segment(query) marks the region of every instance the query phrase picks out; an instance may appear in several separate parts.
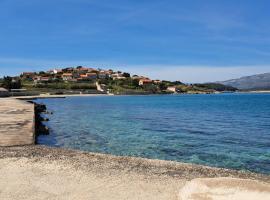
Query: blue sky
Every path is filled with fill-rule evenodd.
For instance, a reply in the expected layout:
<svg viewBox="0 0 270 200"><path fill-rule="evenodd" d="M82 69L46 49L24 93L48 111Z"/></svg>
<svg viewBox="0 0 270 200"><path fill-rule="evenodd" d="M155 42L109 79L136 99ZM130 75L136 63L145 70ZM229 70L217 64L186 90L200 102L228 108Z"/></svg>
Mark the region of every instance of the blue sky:
<svg viewBox="0 0 270 200"><path fill-rule="evenodd" d="M223 80L256 73L270 72L270 0L264 0L257 1L249 0L101 0L0 0L0 76L17 74L23 71L36 71L64 66L83 65L119 69L138 74L145 74L153 78L173 80L181 80L187 82L199 82Z"/></svg>

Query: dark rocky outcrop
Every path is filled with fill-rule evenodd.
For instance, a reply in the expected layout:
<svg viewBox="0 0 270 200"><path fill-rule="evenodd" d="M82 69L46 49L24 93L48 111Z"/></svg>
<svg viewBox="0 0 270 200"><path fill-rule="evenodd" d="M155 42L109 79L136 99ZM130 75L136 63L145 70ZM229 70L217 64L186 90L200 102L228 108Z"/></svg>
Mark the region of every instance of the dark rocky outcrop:
<svg viewBox="0 0 270 200"><path fill-rule="evenodd" d="M46 105L38 103L32 101L28 101L35 105L35 132L36 136L43 135L48 135L49 133L49 128L45 125L42 123L48 121L50 120L47 118L45 118L40 114L44 113L48 113Z"/></svg>

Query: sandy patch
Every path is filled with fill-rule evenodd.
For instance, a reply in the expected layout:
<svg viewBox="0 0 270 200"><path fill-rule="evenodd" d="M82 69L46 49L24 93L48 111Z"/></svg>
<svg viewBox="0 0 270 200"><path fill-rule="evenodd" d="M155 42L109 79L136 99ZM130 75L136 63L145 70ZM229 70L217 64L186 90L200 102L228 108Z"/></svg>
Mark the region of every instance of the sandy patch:
<svg viewBox="0 0 270 200"><path fill-rule="evenodd" d="M147 199L160 200L177 199L177 194L184 182L180 180L152 178L147 176L128 173L124 173L116 175L104 176L103 175L80 170L55 162L48 163L40 161L38 162L25 158L20 159L0 159L0 199L11 200L21 200L25 199L29 200L54 199L62 200L73 199L89 199L93 200L100 199L108 199L113 200L126 199L137 200L142 199L149 200Z"/></svg>
<svg viewBox="0 0 270 200"><path fill-rule="evenodd" d="M180 190L179 195L179 200L270 200L270 185L256 181L250 180L231 178L209 178L207 179L195 179L189 182Z"/></svg>

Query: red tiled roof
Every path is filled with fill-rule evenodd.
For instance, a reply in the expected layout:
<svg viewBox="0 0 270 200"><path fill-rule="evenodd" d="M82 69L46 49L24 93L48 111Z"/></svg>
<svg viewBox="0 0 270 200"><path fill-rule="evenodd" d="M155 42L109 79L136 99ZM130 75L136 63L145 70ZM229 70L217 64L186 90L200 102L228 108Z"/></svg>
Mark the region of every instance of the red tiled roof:
<svg viewBox="0 0 270 200"><path fill-rule="evenodd" d="M149 83L153 81L149 79L141 79L143 80L139 80L145 83Z"/></svg>

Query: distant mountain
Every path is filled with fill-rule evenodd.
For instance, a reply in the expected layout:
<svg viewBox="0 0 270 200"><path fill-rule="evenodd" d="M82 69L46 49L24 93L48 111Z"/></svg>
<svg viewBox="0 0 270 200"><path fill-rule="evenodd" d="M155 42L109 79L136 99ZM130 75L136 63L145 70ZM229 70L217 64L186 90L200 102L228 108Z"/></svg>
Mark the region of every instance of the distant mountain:
<svg viewBox="0 0 270 200"><path fill-rule="evenodd" d="M270 90L270 73L263 73L265 74L261 74L255 75L242 77L238 79L234 79L220 82L219 83L237 88L241 90Z"/></svg>

